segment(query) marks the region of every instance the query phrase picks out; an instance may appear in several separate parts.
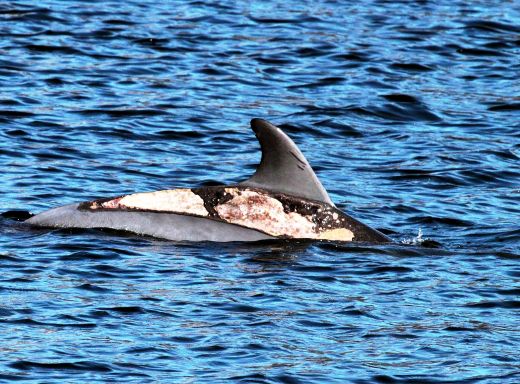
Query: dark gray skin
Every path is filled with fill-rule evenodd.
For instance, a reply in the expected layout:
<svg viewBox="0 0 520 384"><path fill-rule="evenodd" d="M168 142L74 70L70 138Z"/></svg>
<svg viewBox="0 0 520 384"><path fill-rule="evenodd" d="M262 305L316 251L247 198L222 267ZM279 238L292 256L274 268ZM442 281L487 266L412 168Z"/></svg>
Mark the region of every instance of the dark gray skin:
<svg viewBox="0 0 520 384"><path fill-rule="evenodd" d="M46 211L26 220L27 224L40 227L65 228L107 228L176 241L213 241L218 242L271 240L284 237L275 237L256 229L251 229L240 225L228 223L215 215L211 205L217 203L208 197L226 187L193 188L192 191L202 197L206 207L214 213L209 217L202 217L193 215L143 210L105 209L90 209L91 202L63 206ZM264 120L254 118L250 124L260 143L262 151L262 159L254 175L249 179L235 187L241 189L254 189L269 194L293 209L301 211L305 207L313 206L315 213L321 207L337 213L343 226L354 233L353 241L358 241L378 243L391 241L388 237L340 211L336 208L306 159L292 140L277 127ZM321 217L317 214L312 214L316 223L320 224Z"/></svg>

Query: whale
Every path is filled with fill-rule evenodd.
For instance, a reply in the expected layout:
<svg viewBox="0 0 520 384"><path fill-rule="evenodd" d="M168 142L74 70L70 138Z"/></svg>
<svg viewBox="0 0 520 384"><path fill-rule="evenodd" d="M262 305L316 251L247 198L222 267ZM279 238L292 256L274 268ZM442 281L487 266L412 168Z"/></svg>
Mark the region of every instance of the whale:
<svg viewBox="0 0 520 384"><path fill-rule="evenodd" d="M261 147L261 160L253 175L245 181L230 185L224 185L169 189L115 196L56 207L30 217L23 222L33 227L59 228L109 229L174 241L249 242L280 239L289 240L301 240L384 243L392 240L384 234L364 224L336 207L306 158L291 138L278 127L263 119L255 118L249 123Z"/></svg>

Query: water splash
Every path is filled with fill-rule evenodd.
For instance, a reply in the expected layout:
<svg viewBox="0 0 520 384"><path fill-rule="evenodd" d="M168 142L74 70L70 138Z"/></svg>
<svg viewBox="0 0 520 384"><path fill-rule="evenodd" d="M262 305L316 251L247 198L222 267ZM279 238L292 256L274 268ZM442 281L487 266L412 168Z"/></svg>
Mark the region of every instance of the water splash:
<svg viewBox="0 0 520 384"><path fill-rule="evenodd" d="M421 245L426 239L423 238L423 235L422 228L419 228L417 236L412 238L406 238L401 241L402 244L411 245Z"/></svg>

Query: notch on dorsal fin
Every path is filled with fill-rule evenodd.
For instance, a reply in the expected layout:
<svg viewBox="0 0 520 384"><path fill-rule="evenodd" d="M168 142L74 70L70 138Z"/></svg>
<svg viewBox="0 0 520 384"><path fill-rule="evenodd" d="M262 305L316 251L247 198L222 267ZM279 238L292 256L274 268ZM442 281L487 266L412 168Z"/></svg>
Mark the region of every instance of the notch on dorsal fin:
<svg viewBox="0 0 520 384"><path fill-rule="evenodd" d="M333 203L303 154L292 140L279 128L265 120L254 118L251 122L251 126L260 144L262 153L261 161L254 175L249 179L239 184L247 186L265 189L276 192L280 192L333 205Z"/></svg>

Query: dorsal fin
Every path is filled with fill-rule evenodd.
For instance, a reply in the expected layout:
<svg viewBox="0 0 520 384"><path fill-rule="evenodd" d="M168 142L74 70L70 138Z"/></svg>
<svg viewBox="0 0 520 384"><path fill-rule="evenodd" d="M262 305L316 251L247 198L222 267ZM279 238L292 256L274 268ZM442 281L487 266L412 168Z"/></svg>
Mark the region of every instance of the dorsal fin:
<svg viewBox="0 0 520 384"><path fill-rule="evenodd" d="M247 186L265 189L276 192L280 192L333 205L333 203L305 157L293 141L279 128L265 120L254 118L251 122L251 128L255 133L261 147L262 153L261 161L254 175L249 179L239 184Z"/></svg>

